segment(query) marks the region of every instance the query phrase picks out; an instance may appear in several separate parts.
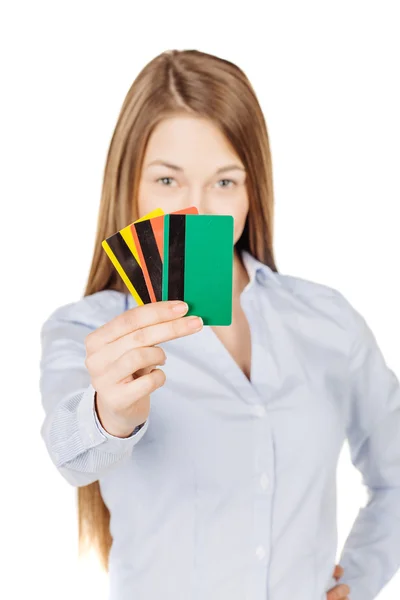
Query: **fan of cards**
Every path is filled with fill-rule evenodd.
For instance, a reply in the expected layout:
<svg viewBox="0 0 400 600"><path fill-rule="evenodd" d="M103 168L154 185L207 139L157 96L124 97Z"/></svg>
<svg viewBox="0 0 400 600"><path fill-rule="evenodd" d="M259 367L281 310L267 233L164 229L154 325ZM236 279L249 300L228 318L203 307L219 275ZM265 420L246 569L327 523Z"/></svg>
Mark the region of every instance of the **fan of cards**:
<svg viewBox="0 0 400 600"><path fill-rule="evenodd" d="M155 210L102 241L102 246L138 305L165 300L182 300L188 303L189 309L187 315L201 316L205 325L230 325L232 320L233 252L233 241L234 221L231 215L200 215L194 206L177 212L166 214L160 209Z"/></svg>

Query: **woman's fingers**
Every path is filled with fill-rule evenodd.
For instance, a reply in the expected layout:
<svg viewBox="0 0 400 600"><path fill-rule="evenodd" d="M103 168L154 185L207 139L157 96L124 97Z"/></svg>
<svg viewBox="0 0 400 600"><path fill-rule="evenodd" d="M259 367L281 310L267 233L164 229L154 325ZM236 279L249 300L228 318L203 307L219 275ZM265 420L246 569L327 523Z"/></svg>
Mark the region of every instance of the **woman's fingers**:
<svg viewBox="0 0 400 600"><path fill-rule="evenodd" d="M349 600L348 595L350 592L350 587L346 584L339 584L327 592L327 600ZM340 579L344 572L344 568L340 565L335 565L333 576L336 580Z"/></svg>
<svg viewBox="0 0 400 600"><path fill-rule="evenodd" d="M149 346L151 347L132 348L119 357L113 362L107 365L97 377L92 375L94 386L99 385L104 385L104 382L109 382L113 384L120 383L126 378L140 370L156 365L161 365L165 364L166 358L165 352L162 348L155 346Z"/></svg>
<svg viewBox="0 0 400 600"><path fill-rule="evenodd" d="M158 365L154 365L156 364L140 369L137 370L134 375L132 379L135 379L149 373L151 373L152 370L156 369Z"/></svg>
<svg viewBox="0 0 400 600"><path fill-rule="evenodd" d="M127 335L122 339L118 341L118 346L123 344L130 348L134 348L152 346L181 337L187 336L202 328L203 323L201 318L194 316L189 316L172 321L160 323L136 330Z"/></svg>
<svg viewBox="0 0 400 600"><path fill-rule="evenodd" d="M85 340L87 353L90 354L94 352L98 349L130 333L157 323L173 320L181 317L187 312L188 308L186 303L179 301L162 301L138 306L123 312L111 320L87 335Z"/></svg>
<svg viewBox="0 0 400 600"><path fill-rule="evenodd" d="M118 396L119 405L122 410L127 409L131 409L134 413L136 410L135 402L132 404L132 399L133 397L142 399L152 394L157 389L164 385L166 378L164 371L161 369L155 368L157 369L152 369L150 373L145 374L138 378L121 386Z"/></svg>
<svg viewBox="0 0 400 600"><path fill-rule="evenodd" d="M344 570L342 566L340 565L335 565L334 574L333 572L333 577L337 580L341 578L344 572Z"/></svg>
<svg viewBox="0 0 400 600"><path fill-rule="evenodd" d="M187 336L202 328L202 320L197 317L190 316L167 322L160 323L130 332L111 343L104 345L100 351L87 355L86 362L86 366L93 374L97 373L101 374L105 363L110 363L117 360L121 356L131 349L148 346L153 346L180 337Z"/></svg>
<svg viewBox="0 0 400 600"><path fill-rule="evenodd" d="M348 594L350 593L350 589L348 585L346 584L341 584L336 586L327 592L327 600L348 600Z"/></svg>

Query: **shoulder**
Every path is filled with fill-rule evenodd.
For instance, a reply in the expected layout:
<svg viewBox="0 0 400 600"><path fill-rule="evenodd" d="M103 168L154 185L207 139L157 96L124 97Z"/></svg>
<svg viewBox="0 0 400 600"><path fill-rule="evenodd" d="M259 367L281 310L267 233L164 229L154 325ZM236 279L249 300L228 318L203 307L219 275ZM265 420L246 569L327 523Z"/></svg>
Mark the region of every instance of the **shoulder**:
<svg viewBox="0 0 400 600"><path fill-rule="evenodd" d="M49 314L42 327L44 329L57 323L74 324L86 327L88 329L96 329L109 320L126 310L128 305L128 299L126 294L115 290L102 290L87 296L84 296L77 300L57 307Z"/></svg>
<svg viewBox="0 0 400 600"><path fill-rule="evenodd" d="M326 284L303 278L298 276L276 272L274 275L283 288L297 296L312 297L321 296L332 297L339 293L337 289Z"/></svg>
<svg viewBox="0 0 400 600"><path fill-rule="evenodd" d="M282 299L291 304L294 308L309 314L315 314L316 318L332 321L348 334L357 336L359 330L366 326L365 320L345 293L334 286L293 275L279 273L275 273L276 281L280 284L274 288L280 290Z"/></svg>
<svg viewBox="0 0 400 600"><path fill-rule="evenodd" d="M302 300L311 304L313 302L332 302L340 304L346 302L342 293L336 288L327 284L292 275L279 273L274 273L276 280L280 285L279 286L287 295L295 300Z"/></svg>

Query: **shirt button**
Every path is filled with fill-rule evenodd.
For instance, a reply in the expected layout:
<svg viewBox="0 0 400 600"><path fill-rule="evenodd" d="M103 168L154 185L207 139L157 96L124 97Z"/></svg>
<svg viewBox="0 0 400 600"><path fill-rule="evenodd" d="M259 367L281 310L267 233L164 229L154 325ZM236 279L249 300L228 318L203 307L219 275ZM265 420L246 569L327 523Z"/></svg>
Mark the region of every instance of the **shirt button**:
<svg viewBox="0 0 400 600"><path fill-rule="evenodd" d="M264 490L267 489L269 483L269 479L266 473L263 473L260 480L261 486Z"/></svg>
<svg viewBox="0 0 400 600"><path fill-rule="evenodd" d="M266 409L261 405L255 405L253 410L255 415L260 417L265 415L266 413Z"/></svg>
<svg viewBox="0 0 400 600"><path fill-rule="evenodd" d="M262 546L258 546L256 550L256 555L259 560L261 560L265 557L266 553L265 548Z"/></svg>
<svg viewBox="0 0 400 600"><path fill-rule="evenodd" d="M256 276L257 280L262 283L264 283L266 281L267 277L266 275L262 270L258 270Z"/></svg>

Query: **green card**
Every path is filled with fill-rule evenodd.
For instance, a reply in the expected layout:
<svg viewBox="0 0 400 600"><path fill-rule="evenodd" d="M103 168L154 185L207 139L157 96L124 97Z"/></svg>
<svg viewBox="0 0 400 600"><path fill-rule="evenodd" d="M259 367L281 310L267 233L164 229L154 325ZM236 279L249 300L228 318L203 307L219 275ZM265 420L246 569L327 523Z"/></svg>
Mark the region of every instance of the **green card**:
<svg viewBox="0 0 400 600"><path fill-rule="evenodd" d="M190 306L187 315L201 316L205 325L230 325L232 321L233 257L233 246L234 218L227 215L202 215L166 214L164 220L164 255L162 279L162 300L184 300Z"/></svg>

